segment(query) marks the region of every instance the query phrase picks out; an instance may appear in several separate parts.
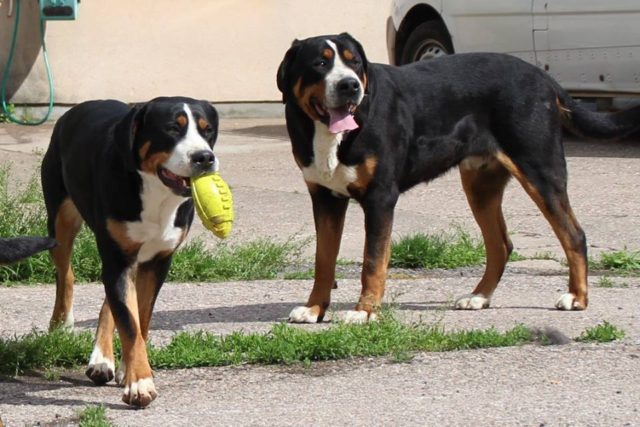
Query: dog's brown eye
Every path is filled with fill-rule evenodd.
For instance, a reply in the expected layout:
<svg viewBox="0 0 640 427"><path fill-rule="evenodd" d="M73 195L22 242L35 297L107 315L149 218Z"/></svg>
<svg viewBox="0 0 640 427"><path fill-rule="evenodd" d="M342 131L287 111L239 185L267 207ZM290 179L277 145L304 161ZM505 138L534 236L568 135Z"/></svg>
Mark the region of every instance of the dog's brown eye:
<svg viewBox="0 0 640 427"><path fill-rule="evenodd" d="M315 64L316 68L317 67L323 68L326 67L327 63L325 60L318 60Z"/></svg>

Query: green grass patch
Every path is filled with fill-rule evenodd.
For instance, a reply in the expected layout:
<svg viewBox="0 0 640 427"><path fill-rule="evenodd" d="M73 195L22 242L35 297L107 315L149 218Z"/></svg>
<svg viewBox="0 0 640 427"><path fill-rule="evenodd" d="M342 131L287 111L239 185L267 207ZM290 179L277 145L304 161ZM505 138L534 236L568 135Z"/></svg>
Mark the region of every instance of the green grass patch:
<svg viewBox="0 0 640 427"><path fill-rule="evenodd" d="M395 361L402 362L409 360L416 351L449 351L521 345L536 342L544 343L543 339L527 327L520 325L504 332L491 328L482 330L446 331L439 325L407 324L400 322L391 314L384 314L380 321L359 325L337 323L325 330L313 332L283 323L274 325L268 333L254 333L236 332L222 337L208 332L184 332L176 334L166 347L149 346L149 358L152 366L157 369L172 369L245 364L286 364L360 357L389 356ZM56 367L75 367L85 364L92 349L92 335L89 331L76 334L59 330L49 333L33 332L22 337L0 341L0 374L13 375ZM603 325L584 332L579 340L604 342L625 336L618 328L605 322Z"/></svg>
<svg viewBox="0 0 640 427"><path fill-rule="evenodd" d="M283 278L286 280L305 280L314 279L315 275L314 269L313 268L302 271L295 271L289 272L284 274Z"/></svg>
<svg viewBox="0 0 640 427"><path fill-rule="evenodd" d="M625 331L621 329L605 320L603 323L587 329L577 338L577 341L584 342L589 342L604 343L622 339L625 335Z"/></svg>
<svg viewBox="0 0 640 427"><path fill-rule="evenodd" d="M107 419L106 414L106 410L104 406L100 405L101 406L89 406L85 408L77 413L80 427L110 427L114 425Z"/></svg>
<svg viewBox="0 0 640 427"><path fill-rule="evenodd" d="M479 265L483 263L485 258L485 251L483 243L478 239L473 238L467 233L458 229L455 233L431 235L420 233L404 237L397 241L392 242L390 262L390 267L407 268L425 268L429 269L438 268L450 269L467 266Z"/></svg>
<svg viewBox="0 0 640 427"><path fill-rule="evenodd" d="M306 242L275 242L268 239L261 239L233 246L221 244L214 249L208 249L201 239L195 239L178 250L174 257L168 280L175 281L211 281L273 279L290 264L299 258L300 253ZM47 236L46 213L39 178L34 174L30 181L21 188L9 190L11 166L5 165L0 168L0 236ZM14 265L0 267L0 284L8 284L51 283L55 281L55 271L48 253L43 252ZM94 237L90 230L83 226L75 241L72 257L72 264L77 282L83 283L100 281L101 263Z"/></svg>
<svg viewBox="0 0 640 427"><path fill-rule="evenodd" d="M195 239L178 251L174 257L168 279L172 281L213 281L274 279L289 265L298 259L304 243L298 243L290 241L281 243L266 239L259 239L254 241L233 246L222 244L214 249L207 249L202 240Z"/></svg>
<svg viewBox="0 0 640 427"><path fill-rule="evenodd" d="M34 369L47 370L57 367L74 367L86 362L92 350L93 336L91 332L71 333L62 329L58 329L48 333L34 331L23 336L0 340L0 374L9 375L17 375Z"/></svg>
<svg viewBox="0 0 640 427"><path fill-rule="evenodd" d="M640 251L630 251L625 249L625 250L602 253L599 260L590 260L590 269L613 271L627 273L640 272Z"/></svg>

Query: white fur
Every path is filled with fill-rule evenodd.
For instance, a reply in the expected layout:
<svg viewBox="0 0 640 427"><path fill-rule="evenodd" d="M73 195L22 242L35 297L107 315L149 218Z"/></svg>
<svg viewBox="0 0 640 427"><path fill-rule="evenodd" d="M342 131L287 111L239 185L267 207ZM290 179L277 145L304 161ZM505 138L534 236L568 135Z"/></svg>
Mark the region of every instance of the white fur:
<svg viewBox="0 0 640 427"><path fill-rule="evenodd" d="M157 175L139 171L143 181L141 221L127 222L127 233L132 240L143 243L137 255L138 262L150 261L158 252L175 249L182 238L183 230L173 225L178 207L187 199L175 194L161 182Z"/></svg>
<svg viewBox="0 0 640 427"><path fill-rule="evenodd" d="M484 296L479 294L469 294L461 297L457 299L454 305L455 309L472 310L479 310L484 308L488 308L490 304L490 298Z"/></svg>
<svg viewBox="0 0 640 427"><path fill-rule="evenodd" d="M326 125L318 121L314 122L315 128L313 142L314 155L312 163L307 167L301 168L305 181L319 184L332 190L340 194L349 197L349 192L347 186L357 179L357 172L355 167L341 164L337 157L338 148L343 136L342 133L334 134L329 131Z"/></svg>
<svg viewBox="0 0 640 427"><path fill-rule="evenodd" d="M72 307L67 314L67 315L64 321L60 326L62 328L71 330L74 326L74 315Z"/></svg>
<svg viewBox="0 0 640 427"><path fill-rule="evenodd" d="M568 311L573 310L573 307L575 299L575 295L571 293L565 293L558 299L555 305L557 309L562 310L566 310Z"/></svg>
<svg viewBox="0 0 640 427"><path fill-rule="evenodd" d="M111 372L115 372L115 368L114 361L105 357L102 352L100 348L96 345L95 345L89 360L88 367L91 368L97 365L101 364L105 364Z"/></svg>
<svg viewBox="0 0 640 427"><path fill-rule="evenodd" d="M314 314L310 308L305 306L298 306L293 309L290 313L289 318L290 323L317 323L318 317L316 314Z"/></svg>
<svg viewBox="0 0 640 427"><path fill-rule="evenodd" d="M153 379L149 377L140 379L125 386L123 396L123 400L128 401L133 400L136 396L149 395L152 401L157 395L157 393L154 384Z"/></svg>
<svg viewBox="0 0 640 427"><path fill-rule="evenodd" d="M363 310L350 310L345 312L343 320L345 323L356 324L361 324L366 323L369 321L376 321L377 317L376 313L369 313Z"/></svg>
<svg viewBox="0 0 640 427"><path fill-rule="evenodd" d="M359 77L354 70L344 64L335 43L327 39L326 42L334 52L334 58L335 58L333 66L329 73L325 77L326 86L325 93L325 103L328 108L334 108L341 107L339 100L339 96L337 92L337 83L344 78L351 77L360 82ZM364 96L364 91L361 90L356 104L359 104Z"/></svg>

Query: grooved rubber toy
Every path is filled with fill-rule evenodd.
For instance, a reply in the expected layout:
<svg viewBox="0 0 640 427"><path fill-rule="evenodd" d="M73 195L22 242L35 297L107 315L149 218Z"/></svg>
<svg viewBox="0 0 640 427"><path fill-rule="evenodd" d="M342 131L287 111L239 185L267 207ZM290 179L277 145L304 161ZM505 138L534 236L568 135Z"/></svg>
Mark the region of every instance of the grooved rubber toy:
<svg viewBox="0 0 640 427"><path fill-rule="evenodd" d="M191 188L195 209L204 226L211 231L218 237L224 239L230 234L234 217L232 194L227 184L218 173L208 173L191 179Z"/></svg>

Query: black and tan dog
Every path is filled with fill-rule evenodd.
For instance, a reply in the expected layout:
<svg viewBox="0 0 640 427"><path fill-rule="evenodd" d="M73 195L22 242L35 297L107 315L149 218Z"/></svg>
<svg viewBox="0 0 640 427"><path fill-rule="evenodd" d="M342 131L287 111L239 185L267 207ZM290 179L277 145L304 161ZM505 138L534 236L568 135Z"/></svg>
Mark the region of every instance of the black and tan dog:
<svg viewBox="0 0 640 427"><path fill-rule="evenodd" d="M73 326L72 298L74 278L70 263L73 241L84 221L94 233L102 263L102 275L106 296L99 318L95 344L86 373L98 385L114 379L125 387L123 399L127 404L145 407L157 396L147 356L146 345L154 303L169 269L173 253L186 236L194 216L193 202L190 197L190 177L203 172L217 169L217 161L212 150L217 136L218 117L214 108L206 102L179 97L157 99L131 108L118 101L92 101L80 104L63 115L55 125L50 145L42 164L42 183L48 215L48 233L60 243L51 252L57 272L56 299L50 327ZM114 367L113 340L114 327L118 330L122 345L122 360L117 372Z"/></svg>
<svg viewBox="0 0 640 427"><path fill-rule="evenodd" d="M555 304L561 310L582 310L588 306L586 238L572 211L567 195L567 172L561 138L563 125L593 139L622 136L640 126L640 108L613 114L600 114L587 111L573 100L544 72L509 55L480 53L453 55L400 67L369 63L360 44L345 33L293 41L277 72L277 83L286 105L286 119L294 156L307 184L312 200L317 237L315 282L306 306L294 308L289 317L292 322L316 322L322 319L328 307L348 199L355 198L364 210L366 236L362 274L362 291L354 312L347 313L347 320L363 321L371 318L382 300L390 251L390 239L395 206L400 194L419 183L429 181L458 165L466 196L483 236L487 252L486 271L472 293L456 300L455 307L461 309L487 308L512 249L501 207L505 186L512 175L518 180L550 223L566 254L569 266L569 290Z"/></svg>
<svg viewBox="0 0 640 427"><path fill-rule="evenodd" d="M55 240L47 237L16 237L14 238L0 238L0 266L12 264L44 250L53 248L56 244Z"/></svg>

